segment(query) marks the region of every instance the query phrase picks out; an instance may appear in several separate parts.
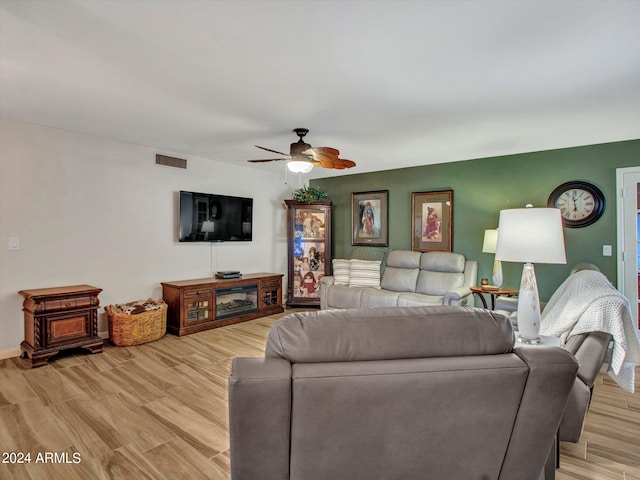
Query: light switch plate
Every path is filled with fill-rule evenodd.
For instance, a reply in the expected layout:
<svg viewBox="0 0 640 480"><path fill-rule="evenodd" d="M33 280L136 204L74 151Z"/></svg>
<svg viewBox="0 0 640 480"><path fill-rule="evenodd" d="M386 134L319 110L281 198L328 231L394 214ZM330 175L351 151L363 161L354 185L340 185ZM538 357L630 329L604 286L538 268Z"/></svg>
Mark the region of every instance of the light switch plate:
<svg viewBox="0 0 640 480"><path fill-rule="evenodd" d="M9 240L9 250L19 250L20 248L20 238L18 237L10 237Z"/></svg>
<svg viewBox="0 0 640 480"><path fill-rule="evenodd" d="M603 256L612 256L612 246L610 245L603 245Z"/></svg>

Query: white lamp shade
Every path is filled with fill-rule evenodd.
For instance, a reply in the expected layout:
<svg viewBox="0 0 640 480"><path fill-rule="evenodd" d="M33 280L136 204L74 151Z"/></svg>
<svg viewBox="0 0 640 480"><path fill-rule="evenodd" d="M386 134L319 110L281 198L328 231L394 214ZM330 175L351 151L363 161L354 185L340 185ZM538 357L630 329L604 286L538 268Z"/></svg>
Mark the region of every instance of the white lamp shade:
<svg viewBox="0 0 640 480"><path fill-rule="evenodd" d="M523 208L517 209L501 210L500 215L496 251L496 259L501 261L554 264L565 264L566 260L562 220L559 209L551 208Z"/></svg>
<svg viewBox="0 0 640 480"><path fill-rule="evenodd" d="M497 238L498 234L498 229L486 229L484 233L484 237L482 249L482 253L496 253Z"/></svg>
<svg viewBox="0 0 640 480"><path fill-rule="evenodd" d="M287 163L288 170L294 173L309 173L313 169L313 165L311 162L302 160L292 160Z"/></svg>

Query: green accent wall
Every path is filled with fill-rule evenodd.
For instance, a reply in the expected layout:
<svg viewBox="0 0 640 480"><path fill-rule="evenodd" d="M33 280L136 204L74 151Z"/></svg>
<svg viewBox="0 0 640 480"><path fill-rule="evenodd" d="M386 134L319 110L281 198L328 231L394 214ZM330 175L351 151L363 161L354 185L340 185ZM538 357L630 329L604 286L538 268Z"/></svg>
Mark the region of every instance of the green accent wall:
<svg viewBox="0 0 640 480"><path fill-rule="evenodd" d="M312 180L310 184L326 191L333 203L333 225L332 232L333 258L348 258L353 248L351 244L351 192L389 190L389 248L411 250L411 193L415 192L453 190L453 251L478 261L479 278L491 278L493 254L481 253L484 229L497 227L500 209L521 208L530 203L537 207L546 206L548 196L557 186L567 181L580 180L592 183L602 190L606 198L605 213L596 223L583 228L564 230L567 258L567 265L535 265L541 300L547 300L568 274L573 265L582 262L595 263L611 281L616 282L616 168L640 166L640 139L619 142L437 164ZM521 264L503 262L504 285L518 289L522 270ZM602 257L602 245L612 245L614 256ZM360 164L365 164L367 159L356 159Z"/></svg>

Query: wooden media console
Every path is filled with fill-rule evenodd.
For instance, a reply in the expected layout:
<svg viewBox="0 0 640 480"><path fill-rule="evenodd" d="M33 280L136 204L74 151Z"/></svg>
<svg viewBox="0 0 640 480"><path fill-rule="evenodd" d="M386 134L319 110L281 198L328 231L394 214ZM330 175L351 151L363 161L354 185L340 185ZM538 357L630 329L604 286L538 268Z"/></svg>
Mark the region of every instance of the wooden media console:
<svg viewBox="0 0 640 480"><path fill-rule="evenodd" d="M162 282L163 300L168 304L167 319L167 331L180 336L283 312L282 297L282 274L270 273L253 273L237 278L229 278L225 279L211 278L166 282Z"/></svg>

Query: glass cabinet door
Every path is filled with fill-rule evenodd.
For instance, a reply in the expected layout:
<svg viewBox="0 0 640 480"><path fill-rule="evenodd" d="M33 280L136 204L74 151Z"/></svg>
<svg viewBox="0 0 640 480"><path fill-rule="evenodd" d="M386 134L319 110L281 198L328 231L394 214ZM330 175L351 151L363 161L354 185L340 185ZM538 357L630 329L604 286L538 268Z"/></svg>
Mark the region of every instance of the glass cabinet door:
<svg viewBox="0 0 640 480"><path fill-rule="evenodd" d="M187 317L187 322L192 323L211 320L210 313L211 309L208 300L196 300L192 301L188 301L186 305Z"/></svg>
<svg viewBox="0 0 640 480"><path fill-rule="evenodd" d="M310 204L289 205L290 209L288 222L289 232L289 304L310 305L319 306L320 292L319 294L320 280L324 275L331 275L330 228L330 202L324 202L320 205L314 203Z"/></svg>

